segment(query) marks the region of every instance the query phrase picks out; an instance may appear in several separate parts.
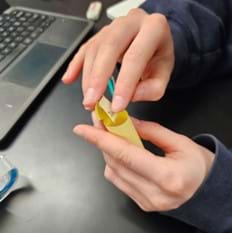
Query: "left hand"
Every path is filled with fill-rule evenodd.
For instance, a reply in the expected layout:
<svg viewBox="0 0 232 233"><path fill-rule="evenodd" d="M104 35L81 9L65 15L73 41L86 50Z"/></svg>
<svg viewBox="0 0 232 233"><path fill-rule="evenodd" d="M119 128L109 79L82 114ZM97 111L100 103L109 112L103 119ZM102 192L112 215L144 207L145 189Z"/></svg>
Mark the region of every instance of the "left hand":
<svg viewBox="0 0 232 233"><path fill-rule="evenodd" d="M96 146L103 151L106 163L105 172L106 179L113 183L118 188L132 199L145 211L166 211L176 209L190 199L199 188L207 175L213 162L214 154L207 149L197 144L190 139L182 135L173 132L156 123L133 120L139 134L142 138L151 142L160 148L165 152L165 157L160 157L153 154L145 149L140 148L120 138L105 131L95 119L95 127L84 125L75 126L74 132Z"/></svg>

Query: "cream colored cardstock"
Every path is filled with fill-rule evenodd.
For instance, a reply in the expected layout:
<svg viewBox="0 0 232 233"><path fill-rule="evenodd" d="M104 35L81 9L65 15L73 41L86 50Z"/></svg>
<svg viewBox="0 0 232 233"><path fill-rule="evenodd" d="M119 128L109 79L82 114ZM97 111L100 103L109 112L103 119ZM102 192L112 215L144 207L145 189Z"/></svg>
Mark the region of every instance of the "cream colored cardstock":
<svg viewBox="0 0 232 233"><path fill-rule="evenodd" d="M111 108L111 104L109 100L105 97L103 96L102 98L97 104L95 108L95 112L98 119L103 122L103 123L107 130L113 134L121 137L136 145L140 147L144 147L141 140L129 116L126 110L118 113L112 113Z"/></svg>

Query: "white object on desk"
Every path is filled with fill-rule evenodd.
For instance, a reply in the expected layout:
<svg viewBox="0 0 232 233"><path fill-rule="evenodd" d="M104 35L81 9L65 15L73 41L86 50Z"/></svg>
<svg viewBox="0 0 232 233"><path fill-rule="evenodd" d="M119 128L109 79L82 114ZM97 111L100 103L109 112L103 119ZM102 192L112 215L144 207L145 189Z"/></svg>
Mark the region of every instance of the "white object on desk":
<svg viewBox="0 0 232 233"><path fill-rule="evenodd" d="M95 2L91 2L86 13L86 15L87 19L96 21L97 20L99 19L101 14L102 8L102 2L98 1L93 1Z"/></svg>
<svg viewBox="0 0 232 233"><path fill-rule="evenodd" d="M134 8L136 8L141 5L141 4L145 2L145 0L124 0L108 8L106 12L108 17L111 19L113 19L118 18L118 17L127 15L130 10Z"/></svg>

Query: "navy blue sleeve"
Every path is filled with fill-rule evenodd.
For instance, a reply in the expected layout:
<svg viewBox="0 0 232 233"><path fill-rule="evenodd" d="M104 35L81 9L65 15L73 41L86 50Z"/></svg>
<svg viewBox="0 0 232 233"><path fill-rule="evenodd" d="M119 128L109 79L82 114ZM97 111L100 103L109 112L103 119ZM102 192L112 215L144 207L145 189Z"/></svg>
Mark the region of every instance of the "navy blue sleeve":
<svg viewBox="0 0 232 233"><path fill-rule="evenodd" d="M166 16L170 25L173 37L175 50L175 67L170 84L170 86L183 88L194 85L204 79L211 79L217 77L227 76L232 74L232 9L232 0L148 0L143 5L139 6L149 13L160 13Z"/></svg>
<svg viewBox="0 0 232 233"><path fill-rule="evenodd" d="M214 152L216 156L211 170L207 177L199 189L189 201L188 201L179 208L165 213L164 214L178 219L187 223L205 232L210 233L232 233L232 153L221 143L212 135L201 135L195 138L196 142Z"/></svg>

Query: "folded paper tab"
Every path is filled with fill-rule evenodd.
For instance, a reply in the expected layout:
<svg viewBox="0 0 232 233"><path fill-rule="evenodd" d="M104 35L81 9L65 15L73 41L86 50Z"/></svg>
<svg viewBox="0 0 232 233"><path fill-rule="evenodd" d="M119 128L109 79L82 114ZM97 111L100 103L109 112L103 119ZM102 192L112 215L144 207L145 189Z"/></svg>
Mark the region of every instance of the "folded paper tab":
<svg viewBox="0 0 232 233"><path fill-rule="evenodd" d="M111 110L111 104L109 100L105 97L103 96L102 98L97 104L95 108L95 112L98 119L98 120L102 121L107 130L111 133L118 136L123 138L136 145L140 147L144 147L141 140L129 116L126 110L118 113L113 113Z"/></svg>

